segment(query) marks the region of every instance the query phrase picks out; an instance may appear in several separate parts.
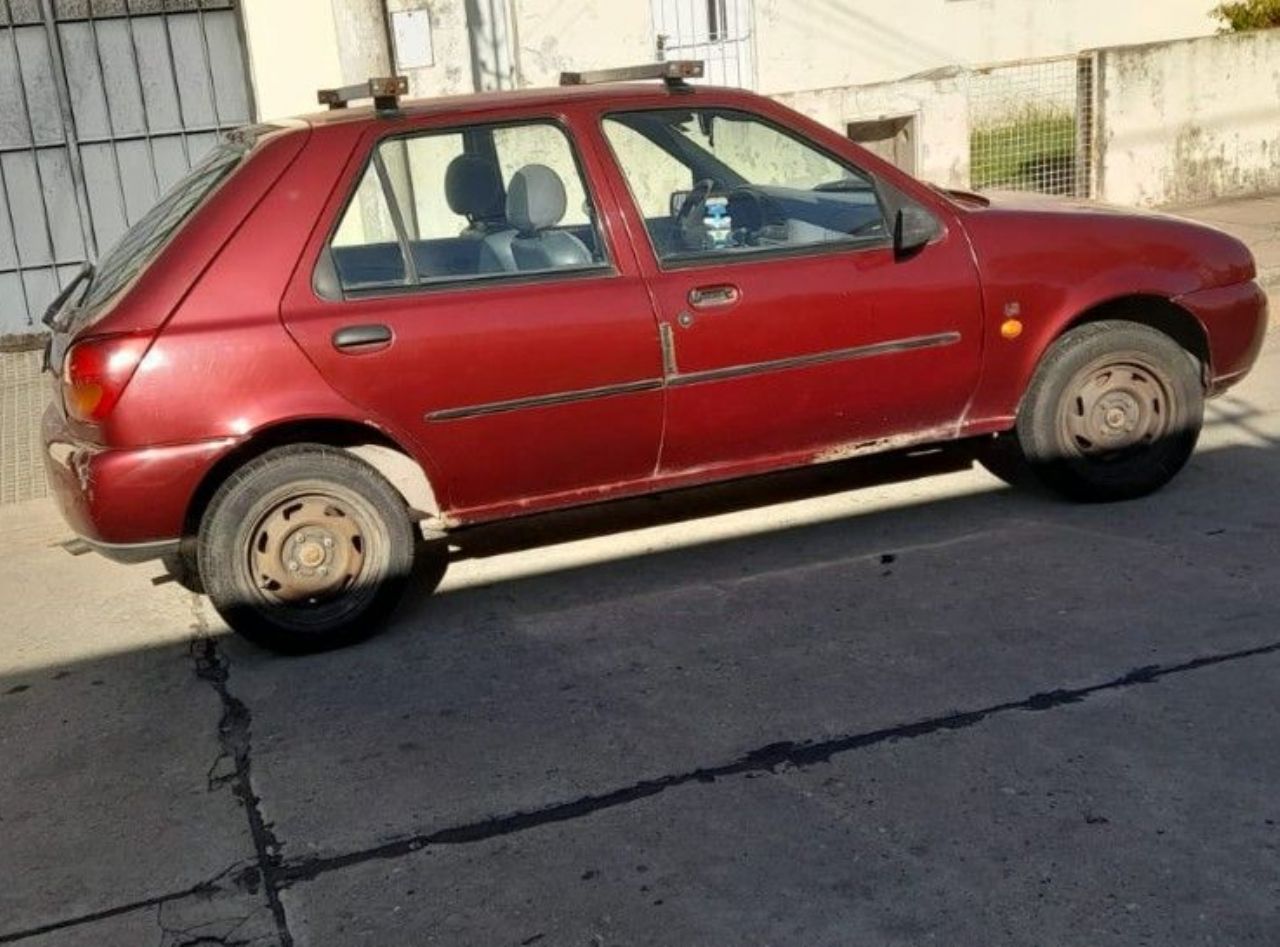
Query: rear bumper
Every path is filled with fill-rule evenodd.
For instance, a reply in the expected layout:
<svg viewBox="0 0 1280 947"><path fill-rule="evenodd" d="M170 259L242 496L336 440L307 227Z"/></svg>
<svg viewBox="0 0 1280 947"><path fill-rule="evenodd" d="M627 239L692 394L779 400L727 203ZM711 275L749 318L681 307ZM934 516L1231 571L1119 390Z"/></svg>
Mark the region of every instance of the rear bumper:
<svg viewBox="0 0 1280 947"><path fill-rule="evenodd" d="M109 449L79 441L70 435L58 406L51 405L44 416L42 430L44 463L50 491L69 526L94 549L118 561L135 562L162 557L170 552L182 536L186 514L199 483L215 462L237 444L233 439L123 450Z"/></svg>
<svg viewBox="0 0 1280 947"><path fill-rule="evenodd" d="M88 549L116 562L126 564L134 564L162 559L177 554L182 543L178 539L146 543L128 544L113 544L94 541L82 538Z"/></svg>
<svg viewBox="0 0 1280 947"><path fill-rule="evenodd" d="M1174 300L1197 317L1206 330L1210 353L1210 376L1207 380L1209 395L1220 394L1242 379L1254 365L1262 347L1268 324L1268 298L1257 282L1251 281L1189 294Z"/></svg>

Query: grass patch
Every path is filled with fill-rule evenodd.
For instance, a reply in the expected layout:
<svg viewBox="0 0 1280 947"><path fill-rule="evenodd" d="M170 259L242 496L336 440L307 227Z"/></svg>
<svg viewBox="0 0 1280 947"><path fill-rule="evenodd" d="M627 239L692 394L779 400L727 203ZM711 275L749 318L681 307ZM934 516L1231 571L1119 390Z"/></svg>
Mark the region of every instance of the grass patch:
<svg viewBox="0 0 1280 947"><path fill-rule="evenodd" d="M1014 188L1060 194L1073 194L1075 187L1076 122L1074 115L1030 106L1001 122L973 129L971 133L971 181L974 188Z"/></svg>

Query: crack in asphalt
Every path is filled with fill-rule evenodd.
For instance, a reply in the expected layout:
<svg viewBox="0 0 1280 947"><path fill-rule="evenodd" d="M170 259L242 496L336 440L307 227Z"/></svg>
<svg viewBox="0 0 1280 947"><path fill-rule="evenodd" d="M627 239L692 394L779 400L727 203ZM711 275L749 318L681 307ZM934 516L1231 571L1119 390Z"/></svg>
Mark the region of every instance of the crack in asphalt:
<svg viewBox="0 0 1280 947"><path fill-rule="evenodd" d="M208 782L210 788L228 784L245 810L266 900L274 921L281 947L293 947L294 941L279 893L282 885L278 875L282 864L280 843L261 812L260 801L252 786L251 730L252 716L247 706L228 690L229 663L218 649L216 640L209 632L196 602L196 636L190 648L198 678L210 684L220 699L223 711L218 727L221 753L209 769ZM230 773L215 778L214 772L224 760L232 760L233 767ZM252 889L252 880L242 876L241 881Z"/></svg>
<svg viewBox="0 0 1280 947"><path fill-rule="evenodd" d="M235 920L229 928L220 934L197 932L229 923L227 919L217 919L183 928L167 926L164 919L164 903L156 907L156 925L160 933L159 947L164 947L168 940L172 947L206 947L206 945L218 945L218 947L248 947L253 941L240 939L232 938L254 915L247 915Z"/></svg>
<svg viewBox="0 0 1280 947"><path fill-rule="evenodd" d="M757 773L777 773L780 768L802 769L830 761L833 757L880 744L919 739L941 732L967 729L993 717L1018 711L1041 712L1080 702L1097 694L1154 683L1166 677L1280 652L1280 641L1248 649L1208 655L1171 665L1146 665L1107 681L1078 688L1043 691L1024 698L879 729L819 740L774 742L721 764L644 780L603 793L584 796L574 800L393 840L373 847L332 856L316 856L283 863L276 870L273 880L283 886L313 880L321 875L371 861L398 858L429 847L470 844L554 824L571 821L650 798L678 787L699 783L713 783L722 778Z"/></svg>
<svg viewBox="0 0 1280 947"><path fill-rule="evenodd" d="M274 918L281 947L294 945L278 893L295 883L371 861L395 859L429 847L469 844L581 818L650 798L683 785L714 783L721 778L758 773L776 773L783 768L799 770L830 761L833 757L880 744L919 739L943 732L967 729L996 716L1018 712L1042 712L1083 701L1104 692L1124 690L1207 668L1280 653L1280 641L1245 649L1202 656L1170 665L1153 664L1135 668L1113 679L1091 685L1038 692L1027 697L864 732L824 739L770 743L724 763L641 781L603 793L399 839L352 852L287 861L280 856L280 844L263 819L250 781L249 728L252 719L245 705L227 692L228 666L212 639L203 634L191 645L199 676L212 684L223 702L224 716L218 727L225 751L235 763L234 774L213 784L229 783L246 808L257 853L258 868L236 871L241 862L190 888L11 933L0 933L1 945L197 896L210 896L221 890L220 881L235 872L233 883L238 889L255 891L260 877ZM184 945L235 943L204 935Z"/></svg>
<svg viewBox="0 0 1280 947"><path fill-rule="evenodd" d="M97 911L12 932L0 933L0 944L7 944L143 910L160 907L166 904L194 897L210 897L222 890L221 881L237 869L242 864L238 862L211 878L184 889L114 906Z"/></svg>

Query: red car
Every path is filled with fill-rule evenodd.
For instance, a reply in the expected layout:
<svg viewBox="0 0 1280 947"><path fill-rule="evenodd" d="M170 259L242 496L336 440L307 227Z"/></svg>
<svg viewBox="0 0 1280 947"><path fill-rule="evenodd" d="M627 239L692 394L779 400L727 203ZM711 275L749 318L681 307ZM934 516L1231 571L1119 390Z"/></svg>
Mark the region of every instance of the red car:
<svg viewBox="0 0 1280 947"><path fill-rule="evenodd" d="M1241 379L1259 353L1268 316L1250 253L1237 239L1179 219L1039 200L1003 201L926 186L806 117L745 91L685 85L696 64L672 63L617 74L653 82L598 82L593 75L567 75L564 87L400 103L395 79L326 94L330 112L235 132L52 306L49 363L61 390L43 425L48 475L67 522L96 549L120 559L162 558L203 588L232 627L279 650L327 648L368 634L395 604L420 543L459 526L920 444L969 439L996 470L1028 469L1071 498L1096 502L1137 497L1164 485L1190 457L1202 424L1203 401ZM345 108L358 93L376 99L373 107Z"/></svg>

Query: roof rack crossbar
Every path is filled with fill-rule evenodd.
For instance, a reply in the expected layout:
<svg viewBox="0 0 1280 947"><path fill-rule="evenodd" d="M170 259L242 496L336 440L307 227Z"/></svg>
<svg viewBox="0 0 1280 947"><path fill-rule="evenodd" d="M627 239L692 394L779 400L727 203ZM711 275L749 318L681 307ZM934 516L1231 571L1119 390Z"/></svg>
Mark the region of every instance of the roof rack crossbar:
<svg viewBox="0 0 1280 947"><path fill-rule="evenodd" d="M705 71L704 60L672 60L648 64L599 70L572 72L561 72L559 85L566 86L661 79L673 90L689 88L685 80L704 77Z"/></svg>
<svg viewBox="0 0 1280 947"><path fill-rule="evenodd" d="M393 77L373 77L365 82L333 89L322 89L318 91L319 104L328 106L330 110L347 108L351 103L372 98L375 109L379 111L396 111L399 107L399 97L408 93L408 79L404 76Z"/></svg>

